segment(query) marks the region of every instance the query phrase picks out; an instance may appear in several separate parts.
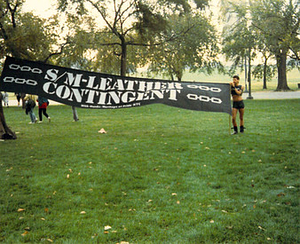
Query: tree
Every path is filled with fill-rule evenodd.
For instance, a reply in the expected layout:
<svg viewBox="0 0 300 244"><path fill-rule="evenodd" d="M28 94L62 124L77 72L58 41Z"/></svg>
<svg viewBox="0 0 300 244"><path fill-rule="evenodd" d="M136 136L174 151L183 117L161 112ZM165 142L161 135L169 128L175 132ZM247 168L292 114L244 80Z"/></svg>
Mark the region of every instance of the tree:
<svg viewBox="0 0 300 244"><path fill-rule="evenodd" d="M0 92L0 138L3 139L16 139L17 137L15 133L9 128L6 122L3 110L2 101L2 95Z"/></svg>
<svg viewBox="0 0 300 244"><path fill-rule="evenodd" d="M257 1L251 1L252 26L258 31L260 38L262 38L270 50L272 54L274 54L276 58L278 74L278 82L276 90L289 90L286 73L287 69L287 58L290 53L293 58L299 61L300 46L299 45L299 37L300 7L298 1L289 0L288 3L284 0L259 0Z"/></svg>
<svg viewBox="0 0 300 244"><path fill-rule="evenodd" d="M174 12L182 13L190 11L191 7L188 0L159 0L155 1L139 0L97 0L85 0L81 1L77 0L59 0L59 10L66 11L70 8L74 7L79 15L83 16L89 13L91 8L97 13L101 23L105 28L93 28L94 36L90 31L85 32L90 36L97 37L97 41L93 43L89 42L88 50L92 45L95 49L94 43L98 45L100 51L105 51L106 54L99 54L102 55L115 55L120 62L120 75L125 76L128 71L128 50L130 46L136 51L135 47L148 47L154 45L158 37L162 35L167 25L166 16L170 13ZM208 0L193 0L197 7L202 8L207 4ZM141 60L135 59L137 65ZM92 40L96 40L94 37Z"/></svg>
<svg viewBox="0 0 300 244"><path fill-rule="evenodd" d="M169 76L173 81L175 76L178 81L181 81L184 72L187 68L190 72L195 72L201 70L211 74L213 68L217 67L221 64L217 61L217 56L219 49L217 43L217 39L216 32L213 26L209 23L209 19L202 14L196 14L189 13L182 15L173 15L168 18L168 26L160 41L161 45L153 46L150 51L151 54L150 59L150 67L149 72L160 73Z"/></svg>
<svg viewBox="0 0 300 244"><path fill-rule="evenodd" d="M1 47L0 58L10 55L14 57L32 60L42 60L50 54L52 45L55 44L54 38L50 33L50 31L46 25L46 21L35 16L31 13L22 13L21 10L24 0L6 0L0 3L0 43Z"/></svg>
<svg viewBox="0 0 300 244"><path fill-rule="evenodd" d="M0 2L0 59L2 59L6 56L12 56L18 58L41 61L47 58L51 53L51 48L54 43L54 37L51 33L50 26L46 26L46 21L37 17L30 13L21 13L22 4L26 1L22 0L6 0ZM16 138L14 133L9 129L5 121L3 110L4 109L0 108L0 130L6 135L10 135L13 139ZM7 139L10 136L6 136Z"/></svg>
<svg viewBox="0 0 300 244"><path fill-rule="evenodd" d="M273 56L270 51L268 47L269 46L266 46L264 42L260 41L262 40L258 38L258 46L257 48L260 54L261 53L262 54L263 64L260 64L256 65L253 71L253 74L254 78L263 80L263 89L267 89L267 81L274 77L276 73L276 68L275 70L274 65L268 65L268 63L269 59Z"/></svg>
<svg viewBox="0 0 300 244"><path fill-rule="evenodd" d="M225 16L230 23L224 27L223 32L223 48L222 50L225 55L227 60L233 60L233 63L229 72L232 75L236 70L239 66L243 71L243 65L248 66L248 73L244 76L248 78L247 79L249 86L249 98L251 98L251 72L252 62L256 55L256 51L257 45L256 38L252 29L248 18L249 14L248 4L244 2L235 3L229 2L228 5L224 5L223 12ZM246 67L245 70L246 73Z"/></svg>

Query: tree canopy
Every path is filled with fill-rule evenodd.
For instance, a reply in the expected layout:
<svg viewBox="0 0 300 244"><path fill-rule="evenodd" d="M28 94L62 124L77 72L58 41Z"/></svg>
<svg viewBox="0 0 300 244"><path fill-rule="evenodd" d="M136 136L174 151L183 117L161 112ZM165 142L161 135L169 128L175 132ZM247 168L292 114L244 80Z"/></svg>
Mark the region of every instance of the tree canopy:
<svg viewBox="0 0 300 244"><path fill-rule="evenodd" d="M83 18L90 13L91 10L95 11L99 18L94 21L101 21L104 27L98 29L95 23L92 28L93 34L88 29L86 33L93 41L91 45L97 57L101 57L105 61L110 60L112 65L109 67L115 67L115 61L120 61L120 74L124 76L128 72L135 67L145 63L143 57L141 57L146 47L150 47L154 45L158 45L158 40L162 40L168 27L168 16L171 14L183 15L191 12L193 8L190 1L184 0L162 0L152 1L142 0L138 1L134 0L120 0L104 1L86 0L82 1L74 0L59 0L59 9L65 12L71 7L75 8L78 14ZM197 8L203 8L208 4L208 0L196 0L193 1ZM82 33L79 29L77 34ZM99 62L98 66L103 67ZM76 18L71 19L76 21ZM171 41L172 35L170 40L163 41Z"/></svg>
<svg viewBox="0 0 300 244"><path fill-rule="evenodd" d="M205 12L211 3L207 0L88 0L57 0L59 13L47 20L21 11L22 6L26 0L5 0L0 2L0 59L9 54L15 57L54 63L62 65L121 75L132 74L140 67L148 67L151 73L165 75L173 79L181 80L184 69L192 72L201 71L210 72L215 68L222 67L219 61L220 53L220 48L232 64L231 72L244 65L246 60L249 68L249 78L254 75L265 80L274 74L274 70L267 62L272 59L276 60L278 79L278 90L284 90L288 89L286 76L287 62L299 68L300 45L299 36L299 2L295 0L269 0L245 1L221 0L224 9L223 16L230 17L229 25L223 30L221 43L209 16ZM251 71L250 67L258 57L263 57L263 62Z"/></svg>
<svg viewBox="0 0 300 244"><path fill-rule="evenodd" d="M267 66L267 61L272 54L275 57L277 65L278 81L277 90L288 90L286 73L287 69L287 58L293 59L293 64L299 64L300 49L299 46L300 41L299 36L300 7L298 0L262 0L252 1L235 3L237 2L226 1L227 5L226 11L229 16L234 16L236 22L228 28L224 35L223 50L228 58L235 58L235 65L244 57L243 50L248 44L251 44L252 54L248 57L252 57L260 52L265 61L264 65ZM249 35L247 33L251 33L252 37L248 40ZM264 71L266 76L267 69L265 66ZM234 38L239 39L242 41L235 41ZM246 33L242 30L246 30Z"/></svg>

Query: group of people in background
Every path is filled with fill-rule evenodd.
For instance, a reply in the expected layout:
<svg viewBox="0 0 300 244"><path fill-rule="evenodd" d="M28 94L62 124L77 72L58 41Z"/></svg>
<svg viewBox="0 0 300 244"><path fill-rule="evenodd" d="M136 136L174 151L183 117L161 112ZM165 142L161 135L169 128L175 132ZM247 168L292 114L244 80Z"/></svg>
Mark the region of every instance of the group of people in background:
<svg viewBox="0 0 300 244"><path fill-rule="evenodd" d="M15 93L16 98L18 103L18 106L22 106L23 110L24 108L26 113L30 116L30 120L31 120L29 124L42 123L43 121L43 115L47 118L50 123L51 119L47 113L47 108L49 104L49 100L46 98L39 96L36 100L36 96L32 95L27 95L27 97L25 93ZM9 96L7 92L3 92L2 94L1 92L3 99L4 107L9 107ZM75 122L79 121L79 119L77 111L75 107L76 106L72 106L73 120ZM34 113L34 109L36 105L36 101L38 104L39 114L39 121Z"/></svg>
<svg viewBox="0 0 300 244"><path fill-rule="evenodd" d="M47 113L47 108L49 104L49 100L45 98L40 96L39 95L37 101L34 95L28 95L24 98L25 104L25 110L26 114L29 114L31 120L30 124L41 123L43 122L43 115L47 118L50 123L51 119ZM38 102L39 114L39 121L37 118L34 113L34 109L36 105L36 102Z"/></svg>
<svg viewBox="0 0 300 244"><path fill-rule="evenodd" d="M5 90L2 95L3 97L4 108L5 107L9 107L9 95ZM22 93L15 93L16 99L17 97L18 105L19 106L22 104L20 103L22 99L23 102L26 94Z"/></svg>

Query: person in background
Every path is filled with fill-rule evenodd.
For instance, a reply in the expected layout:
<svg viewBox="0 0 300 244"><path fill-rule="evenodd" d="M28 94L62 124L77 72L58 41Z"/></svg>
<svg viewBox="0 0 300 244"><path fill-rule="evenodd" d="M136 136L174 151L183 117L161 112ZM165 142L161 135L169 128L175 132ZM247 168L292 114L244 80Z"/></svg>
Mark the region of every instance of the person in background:
<svg viewBox="0 0 300 244"><path fill-rule="evenodd" d="M16 99L17 97L18 105L19 106L20 106L21 94L22 93L15 93Z"/></svg>
<svg viewBox="0 0 300 244"><path fill-rule="evenodd" d="M7 92L5 90L3 96L4 107L9 107L9 96Z"/></svg>
<svg viewBox="0 0 300 244"><path fill-rule="evenodd" d="M33 95L28 95L24 98L25 104L25 113L30 115L31 121L29 124L35 124L37 121L37 119L35 115L33 110L36 105L35 100L35 96Z"/></svg>
<svg viewBox="0 0 300 244"><path fill-rule="evenodd" d="M21 93L22 109L25 109L25 101L26 93Z"/></svg>
<svg viewBox="0 0 300 244"><path fill-rule="evenodd" d="M233 82L230 83L231 89L231 93L233 101L232 116L232 122L234 130L235 131L231 134L237 134L238 132L237 122L236 120L237 112L239 112L240 122L240 133L244 133L244 108L245 108L243 100L242 95L244 88L244 86L238 84L240 79L239 76L233 76Z"/></svg>
<svg viewBox="0 0 300 244"><path fill-rule="evenodd" d="M42 115L43 113L46 118L47 118L50 123L51 119L47 113L47 108L49 103L48 99L47 99L43 97L39 96L37 102L38 100L39 112L39 123L42 123Z"/></svg>

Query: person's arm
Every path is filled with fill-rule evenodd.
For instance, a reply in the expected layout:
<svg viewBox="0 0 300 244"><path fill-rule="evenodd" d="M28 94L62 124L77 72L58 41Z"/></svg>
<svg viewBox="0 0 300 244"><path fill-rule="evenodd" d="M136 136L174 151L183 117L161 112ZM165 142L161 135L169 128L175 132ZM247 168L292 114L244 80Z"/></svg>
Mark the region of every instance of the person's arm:
<svg viewBox="0 0 300 244"><path fill-rule="evenodd" d="M238 95L242 95L242 94L244 90L244 86L241 86L241 89L239 89L235 88L235 90Z"/></svg>

